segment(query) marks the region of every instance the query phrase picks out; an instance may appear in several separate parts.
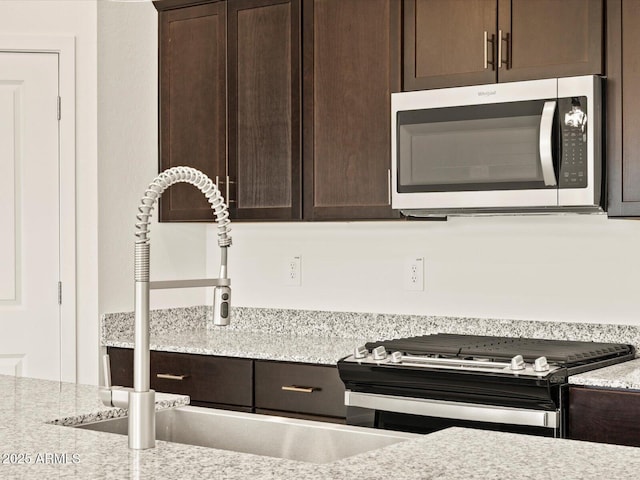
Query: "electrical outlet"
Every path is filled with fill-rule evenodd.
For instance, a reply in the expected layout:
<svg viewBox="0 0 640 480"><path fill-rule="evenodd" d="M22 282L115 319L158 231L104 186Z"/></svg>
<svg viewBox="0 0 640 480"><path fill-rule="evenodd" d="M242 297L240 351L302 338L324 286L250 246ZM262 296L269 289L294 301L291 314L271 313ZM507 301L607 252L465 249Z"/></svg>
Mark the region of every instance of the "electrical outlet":
<svg viewBox="0 0 640 480"><path fill-rule="evenodd" d="M301 255L295 255L287 258L285 262L285 268L284 285L289 286L301 286Z"/></svg>
<svg viewBox="0 0 640 480"><path fill-rule="evenodd" d="M424 288L424 257L412 257L405 260L404 275L404 289L411 291L422 291Z"/></svg>

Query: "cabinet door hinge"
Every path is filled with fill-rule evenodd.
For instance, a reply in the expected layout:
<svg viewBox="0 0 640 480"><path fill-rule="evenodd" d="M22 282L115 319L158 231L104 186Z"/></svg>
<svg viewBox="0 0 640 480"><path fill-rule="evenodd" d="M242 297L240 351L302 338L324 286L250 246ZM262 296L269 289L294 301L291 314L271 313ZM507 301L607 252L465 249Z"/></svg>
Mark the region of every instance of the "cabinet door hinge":
<svg viewBox="0 0 640 480"><path fill-rule="evenodd" d="M62 303L62 283L60 280L58 283L58 304L61 305Z"/></svg>
<svg viewBox="0 0 640 480"><path fill-rule="evenodd" d="M59 95L57 98L57 119L60 120L61 120L61 98Z"/></svg>

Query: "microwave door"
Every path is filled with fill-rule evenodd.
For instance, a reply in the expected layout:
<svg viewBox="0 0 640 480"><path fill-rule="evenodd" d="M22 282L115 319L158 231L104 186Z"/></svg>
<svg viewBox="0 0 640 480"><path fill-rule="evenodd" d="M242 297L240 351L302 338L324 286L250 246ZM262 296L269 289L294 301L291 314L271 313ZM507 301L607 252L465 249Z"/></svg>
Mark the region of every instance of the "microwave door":
<svg viewBox="0 0 640 480"><path fill-rule="evenodd" d="M461 106L396 112L396 129L391 134L397 136L394 153L395 193L392 199L394 208L406 209L510 208L515 207L557 207L558 201L556 169L554 163L554 124L556 116L553 99L545 99L470 106Z"/></svg>

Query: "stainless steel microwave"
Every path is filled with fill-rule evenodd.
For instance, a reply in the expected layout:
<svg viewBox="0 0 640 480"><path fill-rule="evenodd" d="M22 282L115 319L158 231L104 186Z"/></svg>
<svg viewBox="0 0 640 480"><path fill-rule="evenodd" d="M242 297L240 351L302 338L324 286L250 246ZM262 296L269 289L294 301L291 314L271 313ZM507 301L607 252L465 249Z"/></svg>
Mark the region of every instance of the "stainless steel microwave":
<svg viewBox="0 0 640 480"><path fill-rule="evenodd" d="M392 123L392 207L409 216L436 216L458 214L550 212L602 212L602 76L582 76L397 93L391 95Z"/></svg>

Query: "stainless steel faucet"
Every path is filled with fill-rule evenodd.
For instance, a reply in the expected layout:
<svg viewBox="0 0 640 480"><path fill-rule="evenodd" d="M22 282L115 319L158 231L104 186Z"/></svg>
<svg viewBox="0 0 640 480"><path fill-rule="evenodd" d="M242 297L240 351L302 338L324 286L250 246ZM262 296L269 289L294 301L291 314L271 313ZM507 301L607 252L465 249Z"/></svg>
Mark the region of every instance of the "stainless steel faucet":
<svg viewBox="0 0 640 480"><path fill-rule="evenodd" d="M227 276L227 249L231 244L228 209L220 192L213 182L203 173L191 167L173 167L159 174L147 188L138 208L135 248L135 312L134 389L111 386L108 357L104 360L105 380L105 387L100 389L100 397L105 405L129 409L129 449L145 449L155 447L155 392L150 389L149 305L149 289L176 288L214 286L213 315L213 324L225 326L230 323L230 280ZM210 203L218 225L218 243L221 248L220 278L210 279L184 280L150 282L149 276L150 242L148 235L149 219L155 204L164 191L172 185L181 182L189 183L200 189Z"/></svg>

